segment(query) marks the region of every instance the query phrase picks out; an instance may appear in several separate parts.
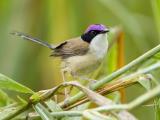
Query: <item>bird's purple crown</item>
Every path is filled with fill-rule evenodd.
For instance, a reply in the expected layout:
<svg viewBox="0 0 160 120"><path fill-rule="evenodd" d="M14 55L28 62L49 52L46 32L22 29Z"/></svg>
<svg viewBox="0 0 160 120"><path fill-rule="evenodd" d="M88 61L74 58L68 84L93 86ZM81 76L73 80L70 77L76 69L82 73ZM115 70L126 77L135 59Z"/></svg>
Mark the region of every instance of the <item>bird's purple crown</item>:
<svg viewBox="0 0 160 120"><path fill-rule="evenodd" d="M102 31L104 31L106 28L106 26L102 24L94 24L90 25L86 30L85 33L86 33L93 30Z"/></svg>

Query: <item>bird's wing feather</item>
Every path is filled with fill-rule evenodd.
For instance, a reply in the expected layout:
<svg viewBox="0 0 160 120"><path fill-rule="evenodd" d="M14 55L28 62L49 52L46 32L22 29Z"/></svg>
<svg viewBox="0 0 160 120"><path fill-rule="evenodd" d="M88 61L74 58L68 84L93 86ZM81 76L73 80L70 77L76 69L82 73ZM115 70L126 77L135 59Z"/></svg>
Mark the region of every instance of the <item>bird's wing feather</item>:
<svg viewBox="0 0 160 120"><path fill-rule="evenodd" d="M50 55L52 56L56 56L64 58L66 58L77 55L84 55L89 49L89 43L88 43L84 41L79 37L80 38L74 38L66 41L60 44L55 47L52 54Z"/></svg>

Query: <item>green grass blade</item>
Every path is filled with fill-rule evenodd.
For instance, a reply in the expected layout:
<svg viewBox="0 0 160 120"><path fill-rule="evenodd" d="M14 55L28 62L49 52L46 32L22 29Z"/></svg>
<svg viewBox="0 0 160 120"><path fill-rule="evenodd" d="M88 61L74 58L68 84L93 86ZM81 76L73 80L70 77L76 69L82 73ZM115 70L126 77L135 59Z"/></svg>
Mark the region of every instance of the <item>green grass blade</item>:
<svg viewBox="0 0 160 120"><path fill-rule="evenodd" d="M6 93L1 90L0 91L0 107L1 107L5 106L9 104L13 101Z"/></svg>
<svg viewBox="0 0 160 120"><path fill-rule="evenodd" d="M160 39L160 1L158 0L151 0L153 12L155 20L156 26L158 30L158 33Z"/></svg>
<svg viewBox="0 0 160 120"><path fill-rule="evenodd" d="M35 105L34 106L35 111L40 115L40 117L44 120L55 120L51 115L49 112L42 104L38 103Z"/></svg>
<svg viewBox="0 0 160 120"><path fill-rule="evenodd" d="M18 115L19 115L19 113L23 112L28 106L28 104L20 104L14 103L16 104L11 104L7 106L0 109L0 120L9 120L14 117Z"/></svg>
<svg viewBox="0 0 160 120"><path fill-rule="evenodd" d="M0 88L11 90L23 93L29 93L33 94L34 92L29 88L25 86L20 84L21 83L17 83L17 82L13 80L8 77L4 76L6 75L0 74Z"/></svg>
<svg viewBox="0 0 160 120"><path fill-rule="evenodd" d="M49 100L45 102L48 107L52 112L51 114L55 112L59 112L60 110L62 112L63 111L61 107L60 109L60 107L56 102L52 100ZM60 119L63 120L78 120L77 116L76 118L74 117L70 117L66 116ZM59 118L55 118L56 120Z"/></svg>
<svg viewBox="0 0 160 120"><path fill-rule="evenodd" d="M146 75L147 76L141 76L138 81L140 84L141 85L147 90L150 90L151 88L151 82L150 78Z"/></svg>
<svg viewBox="0 0 160 120"><path fill-rule="evenodd" d="M101 114L101 113L94 111L85 111L83 114L83 116L89 120L115 120L112 118Z"/></svg>
<svg viewBox="0 0 160 120"><path fill-rule="evenodd" d="M49 100L45 102L48 107L52 112L63 111L58 104L56 104L53 100Z"/></svg>
<svg viewBox="0 0 160 120"><path fill-rule="evenodd" d="M155 120L160 120L160 97L157 97L154 102L155 104Z"/></svg>

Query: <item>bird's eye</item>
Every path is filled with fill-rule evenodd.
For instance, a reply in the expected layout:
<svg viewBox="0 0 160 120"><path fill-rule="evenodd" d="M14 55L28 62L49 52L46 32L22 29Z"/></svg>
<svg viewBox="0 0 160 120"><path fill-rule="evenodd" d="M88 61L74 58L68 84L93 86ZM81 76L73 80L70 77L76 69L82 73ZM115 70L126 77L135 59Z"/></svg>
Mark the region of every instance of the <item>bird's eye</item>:
<svg viewBox="0 0 160 120"><path fill-rule="evenodd" d="M91 33L96 35L98 33L95 31L91 31Z"/></svg>

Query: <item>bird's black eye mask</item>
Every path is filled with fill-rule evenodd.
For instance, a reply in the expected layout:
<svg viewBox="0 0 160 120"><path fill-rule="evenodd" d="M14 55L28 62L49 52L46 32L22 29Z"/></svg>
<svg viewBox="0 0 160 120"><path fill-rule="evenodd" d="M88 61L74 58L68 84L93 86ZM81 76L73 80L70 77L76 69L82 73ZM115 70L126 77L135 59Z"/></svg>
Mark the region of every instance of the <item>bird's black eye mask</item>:
<svg viewBox="0 0 160 120"><path fill-rule="evenodd" d="M88 32L81 35L82 40L86 41L86 42L90 43L95 36L101 33L101 31L96 30L92 30Z"/></svg>

